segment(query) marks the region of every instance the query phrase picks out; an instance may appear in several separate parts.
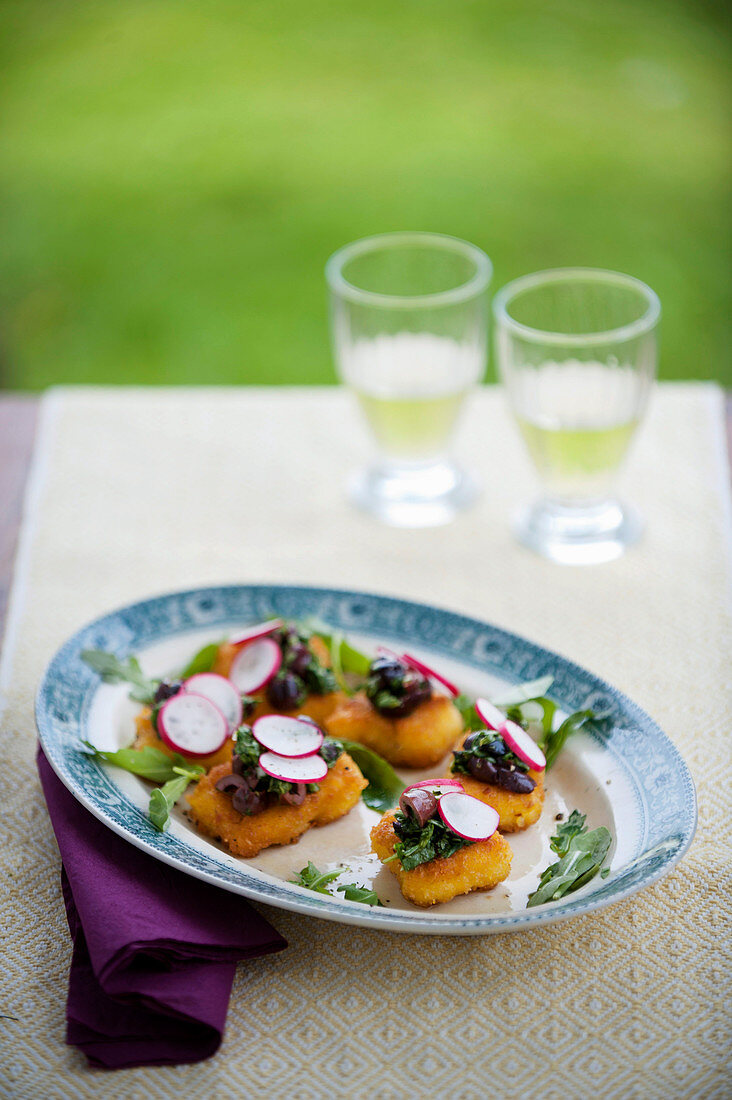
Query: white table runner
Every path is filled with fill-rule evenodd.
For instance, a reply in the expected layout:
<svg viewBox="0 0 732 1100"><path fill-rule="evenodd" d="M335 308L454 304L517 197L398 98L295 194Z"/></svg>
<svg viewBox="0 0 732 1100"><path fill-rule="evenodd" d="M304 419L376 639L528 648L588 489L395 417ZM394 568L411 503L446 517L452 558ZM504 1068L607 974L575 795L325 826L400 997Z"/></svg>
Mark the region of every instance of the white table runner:
<svg viewBox="0 0 732 1100"><path fill-rule="evenodd" d="M460 451L484 481L481 502L449 527L423 531L390 530L351 510L344 500L344 477L365 452L364 436L347 395L337 389L59 390L46 398L18 565L2 671L4 702L1 926L7 930L3 1010L21 1022L0 1021L6 1042L4 1087L14 1096L168 1096L400 1097L410 1092L469 1100L530 1094L541 1098L723 1096L729 1038L730 851L729 800L730 672L727 504L728 488L719 390L697 384L659 386L627 468L624 489L648 520L645 540L617 563L575 570L546 563L514 544L507 525L511 508L535 490L531 470L498 392L487 388L475 398L465 422ZM654 887L597 915L519 935L464 939L405 937L346 927L267 909L266 914L291 942L287 952L239 967L222 1050L206 1064L105 1073L89 1071L81 1054L63 1044L65 987L70 950L59 886L58 854L35 777L32 702L42 670L58 645L85 621L121 604L172 588L246 581L292 581L369 589L424 600L486 618L577 660L621 688L652 714L682 750L697 783L701 811L698 836L681 866Z"/></svg>

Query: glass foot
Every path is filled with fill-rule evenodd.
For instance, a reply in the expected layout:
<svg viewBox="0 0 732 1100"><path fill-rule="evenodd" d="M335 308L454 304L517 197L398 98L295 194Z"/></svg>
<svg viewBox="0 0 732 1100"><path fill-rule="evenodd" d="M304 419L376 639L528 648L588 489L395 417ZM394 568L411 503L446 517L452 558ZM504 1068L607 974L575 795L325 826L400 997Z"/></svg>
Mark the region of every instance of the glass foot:
<svg viewBox="0 0 732 1100"><path fill-rule="evenodd" d="M563 564L575 565L604 563L615 559L622 555L627 547L638 541L642 533L643 523L636 511L615 500L607 500L591 504L569 505L550 500L541 500L519 513L514 520L514 531L519 541L525 546L548 559Z"/></svg>
<svg viewBox="0 0 732 1100"><path fill-rule="evenodd" d="M471 505L478 495L477 484L471 475L450 463L440 462L425 466L413 467L377 466L358 471L349 484L349 497L356 506L392 526L413 528L444 525L454 519L458 512Z"/></svg>

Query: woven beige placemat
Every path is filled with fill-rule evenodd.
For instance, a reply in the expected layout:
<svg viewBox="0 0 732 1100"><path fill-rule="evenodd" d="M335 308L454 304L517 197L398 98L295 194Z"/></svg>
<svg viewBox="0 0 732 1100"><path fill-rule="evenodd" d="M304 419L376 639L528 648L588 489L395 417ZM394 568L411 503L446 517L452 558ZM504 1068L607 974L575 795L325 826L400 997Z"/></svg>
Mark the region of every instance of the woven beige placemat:
<svg viewBox="0 0 732 1100"><path fill-rule="evenodd" d="M4 1048L0 1093L20 1097L127 1096L398 1097L409 1095L456 1098L723 1097L732 1086L726 1072L730 1036L729 601L721 394L711 386L661 385L627 468L626 491L648 519L645 541L617 563L588 569L554 567L515 545L507 527L511 508L533 491L532 474L498 392L482 391L466 418L461 448L484 482L481 503L449 527L423 532L386 529L351 510L342 498L346 470L363 456L363 435L347 395L335 390L60 390L47 397L25 521L2 673L4 685L0 918L4 934L2 1010L20 1021L0 1021ZM42 670L59 644L87 620L128 601L175 588L223 581L297 581L357 587L426 600L487 618L573 658L616 684L649 711L679 746L693 771L701 804L698 837L680 866L656 886L598 914L518 935L457 939L379 934L266 909L266 914L290 941L286 953L240 966L221 1052L203 1065L116 1072L89 1071L81 1054L64 1045L64 1001L70 950L59 886L59 859L34 770L33 698Z"/></svg>

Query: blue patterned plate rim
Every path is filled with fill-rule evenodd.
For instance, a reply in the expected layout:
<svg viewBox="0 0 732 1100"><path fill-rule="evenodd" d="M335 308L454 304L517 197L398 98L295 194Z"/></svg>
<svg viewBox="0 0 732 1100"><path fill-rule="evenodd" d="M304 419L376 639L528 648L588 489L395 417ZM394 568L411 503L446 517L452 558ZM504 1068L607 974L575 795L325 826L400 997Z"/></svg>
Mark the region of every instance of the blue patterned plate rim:
<svg viewBox="0 0 732 1100"><path fill-rule="evenodd" d="M620 691L584 668L533 642L484 621L432 605L365 591L282 584L232 584L170 592L118 608L81 628L58 650L46 669L36 697L36 721L43 750L57 775L74 796L104 824L149 854L193 876L257 901L319 918L397 932L440 934L475 934L518 931L586 914L621 900L660 879L684 856L694 836L697 814L694 782L680 753L654 720ZM102 682L80 658L82 648L105 648L121 657L186 632L260 620L275 611L285 617L317 616L340 630L408 639L467 666L518 682L553 674L551 697L566 711L587 704L613 709L610 729L592 734L631 777L642 812L643 849L599 886L597 881L557 902L531 909L503 914L437 916L377 908L295 889L273 878L254 878L245 865L222 863L170 833L157 833L137 806L116 785L105 768L78 750L94 695Z"/></svg>

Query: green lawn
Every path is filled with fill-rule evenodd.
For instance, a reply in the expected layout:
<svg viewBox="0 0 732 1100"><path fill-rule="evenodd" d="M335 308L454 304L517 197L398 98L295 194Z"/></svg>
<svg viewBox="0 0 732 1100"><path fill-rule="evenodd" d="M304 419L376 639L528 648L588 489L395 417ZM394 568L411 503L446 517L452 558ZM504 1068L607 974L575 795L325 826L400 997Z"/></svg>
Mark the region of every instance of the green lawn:
<svg viewBox="0 0 732 1100"><path fill-rule="evenodd" d="M715 377L731 385L730 330L729 30L717 5L687 0L371 0L367 3L279 0L101 0L83 5L65 0L7 0L0 9L0 59L4 84L0 144L0 379L5 386L39 388L55 382L252 383L330 382L335 378L329 352L322 269L329 252L349 240L376 232L415 227L454 234L482 245L495 264L494 289L521 273L556 265L597 265L634 273L657 289L664 306L661 372L666 378Z"/></svg>

